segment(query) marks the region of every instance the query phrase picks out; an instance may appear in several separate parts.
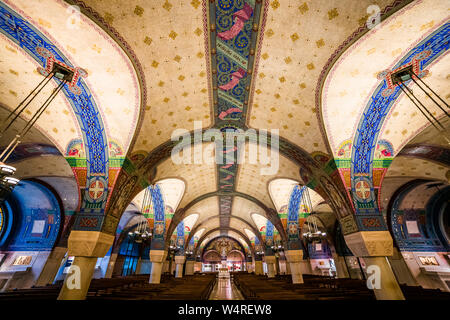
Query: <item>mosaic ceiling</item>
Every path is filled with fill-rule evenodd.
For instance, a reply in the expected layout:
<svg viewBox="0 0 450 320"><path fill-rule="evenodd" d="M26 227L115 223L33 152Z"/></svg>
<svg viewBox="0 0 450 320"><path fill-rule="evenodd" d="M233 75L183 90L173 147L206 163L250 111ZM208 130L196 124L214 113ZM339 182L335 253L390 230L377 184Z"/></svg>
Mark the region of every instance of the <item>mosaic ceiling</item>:
<svg viewBox="0 0 450 320"><path fill-rule="evenodd" d="M445 23L448 15L448 3L436 0L420 0L407 5L387 18L381 25L353 42L331 66L329 59L368 18L368 5L377 5L382 9L391 4L392 0L360 1L325 0L305 1L284 0L208 1L143 0L121 1L86 0L82 1L43 0L38 2L22 0L5 0L6 4L19 13L48 38L74 66L83 68L89 76L83 79L97 108L106 142L115 142L125 154L148 154L170 140L174 131L215 128L223 132L249 128L279 130L279 136L308 153L339 154L343 141L353 141L364 109L380 81L377 76L381 71L392 68L411 48ZM272 174L260 174L271 166L251 163L249 143L242 144L245 157L238 160L235 148L217 150L230 161L224 164L204 163L174 163L170 157L156 164L155 182L160 182L164 200L174 211L209 193L216 193L190 207L183 217L199 216L191 225L192 231L201 224L204 234L218 227L208 238L226 234L236 237L252 238L245 230L259 225L250 216L255 213L265 216L263 206L278 211L287 204L294 184L303 184L299 165L285 154L272 151L280 163ZM42 77L37 71L38 62L5 35L0 33L0 90L2 106L12 109ZM405 97L400 97L388 112L378 134L378 140L389 141L394 157L405 145L429 142L449 148ZM72 141L85 139L84 127L68 98L61 92L26 141L51 144L65 156ZM449 167L435 162L400 155L394 159L385 179L396 177L447 179ZM427 82L448 101L449 56L443 54L428 67ZM71 168L50 156L45 166L34 161L20 169L22 176L45 175L72 176ZM68 3L81 5L104 23L102 27L85 15L75 16ZM216 154L212 143L202 143L205 157L214 158ZM126 42L133 54L126 53L116 41L119 36ZM311 191L313 207L322 202L322 197ZM190 153L183 153L182 160L194 159L193 147ZM255 198L261 205L236 194L237 192ZM133 202L139 207L143 194L139 193ZM114 36L102 29L105 25L114 29ZM36 106L23 114L27 120ZM425 99L422 93L417 92L419 98ZM263 147L257 154L268 151ZM240 235L228 227L241 231ZM143 66L137 72L135 65Z"/></svg>

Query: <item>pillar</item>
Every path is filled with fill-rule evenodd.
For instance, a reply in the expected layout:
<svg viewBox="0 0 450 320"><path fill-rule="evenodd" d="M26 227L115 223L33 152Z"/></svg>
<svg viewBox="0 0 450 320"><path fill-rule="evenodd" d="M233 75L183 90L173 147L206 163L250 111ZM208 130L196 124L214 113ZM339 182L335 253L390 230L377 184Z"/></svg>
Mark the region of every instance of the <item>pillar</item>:
<svg viewBox="0 0 450 320"><path fill-rule="evenodd" d="M301 271L301 267L300 265L303 260L303 250L286 250L285 252L287 263L289 264L290 272L292 277L292 281L294 284L303 283L303 276Z"/></svg>
<svg viewBox="0 0 450 320"><path fill-rule="evenodd" d="M281 274L280 267L280 260L279 256L275 255L275 265L274 263L275 267L275 275L277 275Z"/></svg>
<svg viewBox="0 0 450 320"><path fill-rule="evenodd" d="M255 261L255 274L258 275L262 275L264 274L263 269L263 265L262 261Z"/></svg>
<svg viewBox="0 0 450 320"><path fill-rule="evenodd" d="M48 284L52 284L54 280L58 271L61 266L61 263L67 251L67 248L61 247L55 247L50 254L39 277L36 282L35 286L45 286Z"/></svg>
<svg viewBox="0 0 450 320"><path fill-rule="evenodd" d="M375 295L378 300L405 300L404 296L388 262L387 257L393 255L393 241L389 231L360 231L343 236L344 237L348 247L355 256L363 258L366 263L367 281L368 286L374 290Z"/></svg>
<svg viewBox="0 0 450 320"><path fill-rule="evenodd" d="M286 257L285 261L286 269L286 274L291 275L290 263L288 261Z"/></svg>
<svg viewBox="0 0 450 320"><path fill-rule="evenodd" d="M114 240L114 236L112 235L97 231L86 231L72 230L68 239L68 255L75 257L69 272L66 276L62 288L58 297L58 300L84 300L88 291L96 263L99 257L104 257L109 250Z"/></svg>
<svg viewBox="0 0 450 320"><path fill-rule="evenodd" d="M420 272L417 272L416 269L420 270L419 266L418 266L413 254L409 252L403 252L401 253L398 249L394 247L393 250L393 256L388 258L390 264L397 279L400 284L404 284L410 286L419 286L418 278L420 278ZM418 267L416 268L415 277L411 271L414 270L409 267L405 259L408 259L411 266L411 261ZM424 288L427 286L421 284Z"/></svg>
<svg viewBox="0 0 450 320"><path fill-rule="evenodd" d="M135 274L140 274L142 260L140 256L138 259L138 260L135 271Z"/></svg>
<svg viewBox="0 0 450 320"><path fill-rule="evenodd" d="M344 257L340 256L335 252L333 252L332 255L332 257L334 261L336 269L336 277L339 278L350 278L349 274Z"/></svg>
<svg viewBox="0 0 450 320"><path fill-rule="evenodd" d="M194 273L194 267L195 261L191 260L187 260L186 262L185 271L185 275L193 275Z"/></svg>
<svg viewBox="0 0 450 320"><path fill-rule="evenodd" d="M151 271L149 279L149 283L158 284L160 283L162 269L163 263L165 260L167 255L167 251L159 250L150 250L149 254L151 263L152 263Z"/></svg>
<svg viewBox="0 0 450 320"><path fill-rule="evenodd" d="M185 260L186 260L185 256L175 256L176 272L175 278L182 278L183 274L183 269Z"/></svg>
<svg viewBox="0 0 450 320"><path fill-rule="evenodd" d="M276 267L275 265L276 261L276 257L273 255L269 256L268 254L266 257L265 255L265 261L267 265L268 275L269 278L271 278L275 277L276 271Z"/></svg>

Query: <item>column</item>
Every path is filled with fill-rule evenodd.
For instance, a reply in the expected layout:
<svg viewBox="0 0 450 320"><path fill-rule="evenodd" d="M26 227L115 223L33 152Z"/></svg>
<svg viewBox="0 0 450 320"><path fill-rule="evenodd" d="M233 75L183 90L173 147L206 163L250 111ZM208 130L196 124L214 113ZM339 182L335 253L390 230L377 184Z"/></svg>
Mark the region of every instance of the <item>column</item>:
<svg viewBox="0 0 450 320"><path fill-rule="evenodd" d="M107 270L105 274L105 278L111 278L114 270L115 265L118 255L117 253L112 253L108 264Z"/></svg>
<svg viewBox="0 0 450 320"><path fill-rule="evenodd" d="M387 256L393 256L393 241L389 231L360 231L346 235L344 237L348 247L355 256L363 258L366 263L367 281L369 288L373 289L377 300L405 300L404 296L388 262Z"/></svg>
<svg viewBox="0 0 450 320"><path fill-rule="evenodd" d="M260 261L256 260L258 261L255 261L255 274L258 275L262 275L264 274L263 269L263 265L262 261L258 260Z"/></svg>
<svg viewBox="0 0 450 320"><path fill-rule="evenodd" d="M167 255L167 251L159 250L150 250L149 254L151 263L152 263L151 271L149 279L149 283L154 283L159 284L160 282L163 263L165 260Z"/></svg>
<svg viewBox="0 0 450 320"><path fill-rule="evenodd" d="M285 255L286 260L285 258L286 272L286 274L290 275L291 273L290 264L287 259Z"/></svg>
<svg viewBox="0 0 450 320"><path fill-rule="evenodd" d="M279 275L281 274L280 267L280 260L279 256L275 255L275 265L274 263L275 267L275 275Z"/></svg>
<svg viewBox="0 0 450 320"><path fill-rule="evenodd" d="M393 256L388 258L388 260L399 283L401 284L405 284L409 286L418 286L419 282L418 281L420 277L420 269L414 257L414 254L410 252L403 252L401 253L398 249L394 247L393 250ZM408 264L407 265L406 259L415 264L417 271L415 269L415 276L413 276L412 270ZM421 284L424 288L427 286Z"/></svg>
<svg viewBox="0 0 450 320"><path fill-rule="evenodd" d="M39 277L36 282L35 286L45 286L49 284L53 283L54 280L58 271L61 266L61 263L67 251L67 248L61 247L55 247L50 254Z"/></svg>
<svg viewBox="0 0 450 320"><path fill-rule="evenodd" d="M269 278L274 278L276 273L275 265L276 261L276 257L273 255L269 256L265 256L265 261L267 265L268 275Z"/></svg>
<svg viewBox="0 0 450 320"><path fill-rule="evenodd" d="M58 297L58 300L84 300L86 296L92 277L97 260L100 257L104 257L109 250L114 240L114 236L106 233L95 231L84 231L72 230L69 236L68 243L68 255L75 257L69 272L66 276L63 286Z"/></svg>
<svg viewBox="0 0 450 320"><path fill-rule="evenodd" d="M341 256L339 256L336 252L332 252L332 257L334 261L336 269L336 274L337 278L350 278L347 267L345 262L345 258Z"/></svg>
<svg viewBox="0 0 450 320"><path fill-rule="evenodd" d="M185 271L185 275L194 275L194 267L195 261L193 260L187 260L186 263Z"/></svg>
<svg viewBox="0 0 450 320"><path fill-rule="evenodd" d="M163 263L162 269L162 273L168 273L170 274L169 266L171 269L171 261L169 260L165 260Z"/></svg>
<svg viewBox="0 0 450 320"><path fill-rule="evenodd" d="M252 263L251 261L247 261L246 263L246 267L247 273L251 273L253 271L252 268Z"/></svg>
<svg viewBox="0 0 450 320"><path fill-rule="evenodd" d="M184 263L186 259L185 256L175 256L176 272L175 278L182 278L183 274L183 269Z"/></svg>
<svg viewBox="0 0 450 320"><path fill-rule="evenodd" d="M303 283L303 276L302 274L300 265L303 260L303 250L286 250L285 253L287 261L289 265L290 271L292 277L292 281L294 284Z"/></svg>

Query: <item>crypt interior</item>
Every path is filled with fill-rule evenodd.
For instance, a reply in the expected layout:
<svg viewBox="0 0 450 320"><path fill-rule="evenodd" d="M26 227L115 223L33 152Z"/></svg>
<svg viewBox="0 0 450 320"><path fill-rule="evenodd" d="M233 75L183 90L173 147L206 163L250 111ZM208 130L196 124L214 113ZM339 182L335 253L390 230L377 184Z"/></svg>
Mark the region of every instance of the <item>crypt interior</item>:
<svg viewBox="0 0 450 320"><path fill-rule="evenodd" d="M279 299L306 300L385 300L450 299L450 55L450 0L0 0L0 300L149 300L166 299L223 300Z"/></svg>

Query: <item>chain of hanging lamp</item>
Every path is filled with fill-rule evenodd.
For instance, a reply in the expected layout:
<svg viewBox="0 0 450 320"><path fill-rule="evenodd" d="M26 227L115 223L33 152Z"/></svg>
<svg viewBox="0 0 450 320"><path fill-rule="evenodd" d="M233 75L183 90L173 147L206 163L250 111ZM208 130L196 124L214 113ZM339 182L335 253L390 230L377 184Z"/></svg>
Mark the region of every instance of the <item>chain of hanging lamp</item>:
<svg viewBox="0 0 450 320"><path fill-rule="evenodd" d="M305 240L309 242L314 242L321 241L326 235L326 233L321 231L318 226L318 221L314 214L315 214L312 208L312 204L308 186L302 186L303 190L302 195L301 204L303 204L305 211L308 215L307 221L305 223L307 227L307 231L302 234Z"/></svg>
<svg viewBox="0 0 450 320"><path fill-rule="evenodd" d="M0 202L3 202L6 198L18 184L20 180L16 178L12 177L16 172L16 168L6 164L7 160L34 125L47 109L54 99L63 88L66 83L68 83L73 76L73 72L59 67L55 64L54 69L42 80L38 84L18 105L14 110L12 110L6 118L0 125L0 137L2 137L8 129L12 126L31 103L47 85L54 76L59 82L58 86L53 89L50 95L32 116L30 120L26 124L15 136L9 143L6 148L1 151L0 158Z"/></svg>
<svg viewBox="0 0 450 320"><path fill-rule="evenodd" d="M128 233L128 237L132 240L137 243L142 243L150 241L152 236L152 232L147 221L148 220L140 220L136 228ZM152 200L150 192L149 187L147 187L144 192L144 196L141 207L141 212L144 216L149 213L150 208Z"/></svg>
<svg viewBox="0 0 450 320"><path fill-rule="evenodd" d="M411 81L443 112L446 118L450 118L450 115L448 111L449 105L428 85L423 80L423 79L416 74L410 66L393 74L392 79L393 83L398 85L401 90L409 99L421 113L439 133L450 146L450 136L448 131L438 118L437 119L433 113L414 93L412 89L408 87L407 82Z"/></svg>

